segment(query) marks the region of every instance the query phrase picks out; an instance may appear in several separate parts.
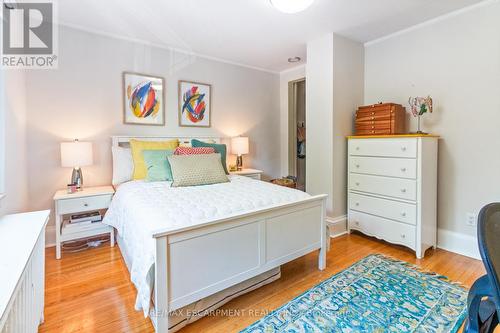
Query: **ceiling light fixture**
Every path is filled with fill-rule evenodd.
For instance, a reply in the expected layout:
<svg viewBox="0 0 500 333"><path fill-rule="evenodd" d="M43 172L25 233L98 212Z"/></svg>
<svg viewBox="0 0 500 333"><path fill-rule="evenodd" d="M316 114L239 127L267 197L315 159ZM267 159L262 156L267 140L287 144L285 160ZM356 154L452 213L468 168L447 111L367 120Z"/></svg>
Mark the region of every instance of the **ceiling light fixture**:
<svg viewBox="0 0 500 333"><path fill-rule="evenodd" d="M296 63L301 61L301 58L296 56L297 57L294 57L288 58L288 62L291 63Z"/></svg>
<svg viewBox="0 0 500 333"><path fill-rule="evenodd" d="M312 4L314 0L270 0L271 4L277 9L282 12L287 13L297 13L302 11L306 9Z"/></svg>

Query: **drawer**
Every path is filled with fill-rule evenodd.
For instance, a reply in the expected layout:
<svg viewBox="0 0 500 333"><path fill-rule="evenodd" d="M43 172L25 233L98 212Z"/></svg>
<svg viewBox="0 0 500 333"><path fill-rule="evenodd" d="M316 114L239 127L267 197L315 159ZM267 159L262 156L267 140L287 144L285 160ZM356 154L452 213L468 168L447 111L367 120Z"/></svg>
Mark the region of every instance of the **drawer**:
<svg viewBox="0 0 500 333"><path fill-rule="evenodd" d="M387 111L383 111L375 113L376 112L358 112L356 115L356 123L358 122L379 121L383 120L390 121L391 119L391 114L389 110Z"/></svg>
<svg viewBox="0 0 500 333"><path fill-rule="evenodd" d="M356 127L356 135L388 135L392 134L391 130L390 128L382 129L360 129Z"/></svg>
<svg viewBox="0 0 500 333"><path fill-rule="evenodd" d="M416 246L416 227L410 225L393 221L372 215L350 210L348 220L349 229L352 229L360 231L368 235L376 237L387 241L393 243L404 245L414 250Z"/></svg>
<svg viewBox="0 0 500 333"><path fill-rule="evenodd" d="M245 177L257 180L261 180L261 175L259 174L248 174L250 175L245 175Z"/></svg>
<svg viewBox="0 0 500 333"><path fill-rule="evenodd" d="M374 215L389 219L395 220L409 224L416 225L416 205L395 201L373 197L352 193L349 193L349 209Z"/></svg>
<svg viewBox="0 0 500 333"><path fill-rule="evenodd" d="M357 157L353 156L349 158L349 166L350 172L357 173L377 175L382 176L399 177L401 178L416 179L417 175L417 170L416 159L381 158L375 157Z"/></svg>
<svg viewBox="0 0 500 333"><path fill-rule="evenodd" d="M58 202L58 214L64 214L83 212L93 210L108 208L112 198L112 195L103 195L99 196L85 197L80 198L60 200Z"/></svg>
<svg viewBox="0 0 500 333"><path fill-rule="evenodd" d="M365 192L382 195L409 200L416 200L416 192L417 188L415 180L377 176L349 173L349 189L352 190Z"/></svg>
<svg viewBox="0 0 500 333"><path fill-rule="evenodd" d="M379 138L377 139L350 139L348 143L349 150L349 154L353 156L364 156L387 157L417 158L417 140L413 138Z"/></svg>

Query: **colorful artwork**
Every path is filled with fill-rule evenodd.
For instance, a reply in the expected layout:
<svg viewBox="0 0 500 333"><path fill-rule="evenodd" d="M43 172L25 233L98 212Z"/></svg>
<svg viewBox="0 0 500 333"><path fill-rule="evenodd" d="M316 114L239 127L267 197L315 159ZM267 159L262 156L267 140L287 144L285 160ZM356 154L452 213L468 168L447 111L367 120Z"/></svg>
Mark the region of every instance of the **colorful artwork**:
<svg viewBox="0 0 500 333"><path fill-rule="evenodd" d="M129 124L152 125L164 125L165 121L163 96L164 92L163 88L164 84L163 78L134 73L123 73L124 91L124 123Z"/></svg>
<svg viewBox="0 0 500 333"><path fill-rule="evenodd" d="M211 85L185 81L179 81L179 126L196 127L211 127L211 121L210 116L211 108Z"/></svg>

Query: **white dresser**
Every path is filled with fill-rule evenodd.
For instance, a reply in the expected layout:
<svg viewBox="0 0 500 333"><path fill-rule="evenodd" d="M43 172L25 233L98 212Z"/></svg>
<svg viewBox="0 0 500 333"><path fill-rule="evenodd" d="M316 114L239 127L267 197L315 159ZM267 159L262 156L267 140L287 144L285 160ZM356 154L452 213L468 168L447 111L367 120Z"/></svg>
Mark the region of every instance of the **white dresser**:
<svg viewBox="0 0 500 333"><path fill-rule="evenodd" d="M391 136L354 136L348 137L348 231L356 230L389 242L406 246L415 251L417 258L422 258L427 248L436 246L437 230L436 210L437 202L437 167L438 137L427 135L395 135Z"/></svg>
<svg viewBox="0 0 500 333"><path fill-rule="evenodd" d="M10 215L5 216L0 219L0 333L37 332L39 324L43 321L44 298L45 244L45 229L49 216L50 211L40 211L36 212Z"/></svg>

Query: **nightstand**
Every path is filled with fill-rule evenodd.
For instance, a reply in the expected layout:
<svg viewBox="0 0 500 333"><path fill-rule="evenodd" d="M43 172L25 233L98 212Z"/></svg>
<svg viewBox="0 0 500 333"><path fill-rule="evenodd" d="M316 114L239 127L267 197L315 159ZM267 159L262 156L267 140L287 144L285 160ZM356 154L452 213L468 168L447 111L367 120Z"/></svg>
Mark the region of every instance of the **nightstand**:
<svg viewBox="0 0 500 333"><path fill-rule="evenodd" d="M263 171L255 169L243 169L240 171L231 171L230 174L233 175L238 175L248 177L254 179L261 180L261 176L263 172Z"/></svg>
<svg viewBox="0 0 500 333"><path fill-rule="evenodd" d="M67 241L85 238L103 234L110 233L110 240L111 246L114 246L114 231L112 227L104 224L101 222L97 222L91 225L81 229L75 230L68 229L61 226L65 216L72 214L84 213L90 211L107 209L115 192L113 186L104 186L100 187L86 187L79 191L71 194L67 194L67 190L60 190L56 192L53 198L55 205L56 239L56 259L61 259L61 243Z"/></svg>

